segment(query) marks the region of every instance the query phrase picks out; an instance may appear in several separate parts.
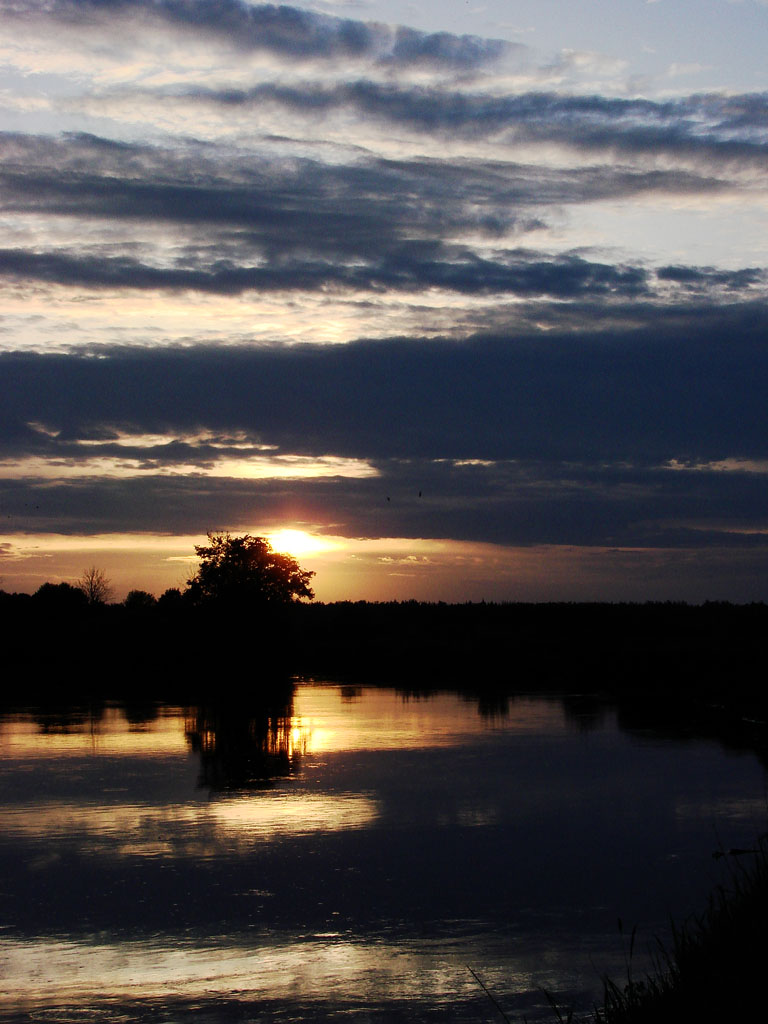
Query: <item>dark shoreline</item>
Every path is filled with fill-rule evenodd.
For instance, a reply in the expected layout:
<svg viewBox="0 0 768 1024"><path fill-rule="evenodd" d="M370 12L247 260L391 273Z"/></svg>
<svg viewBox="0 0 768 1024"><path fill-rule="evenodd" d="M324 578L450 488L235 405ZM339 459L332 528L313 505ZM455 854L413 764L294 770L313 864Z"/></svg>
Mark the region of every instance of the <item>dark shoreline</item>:
<svg viewBox="0 0 768 1024"><path fill-rule="evenodd" d="M253 611L176 603L131 609L123 605L99 605L68 609L45 607L31 596L0 594L6 654L21 667L0 689L0 706L98 701L165 702L185 705L223 703L234 697L267 704L289 691L296 678L327 679L354 685L385 685L416 696L451 689L489 714L503 713L516 694L546 694L560 699L583 723L610 710L618 714L621 727L639 733L649 730L677 739L708 737L734 750L752 750L768 766L768 685L765 668L768 633L768 605L654 603L638 604L450 604L417 602L296 604Z"/></svg>
<svg viewBox="0 0 768 1024"><path fill-rule="evenodd" d="M664 603L449 604L416 602L336 602L245 608L178 602L135 608L119 604L69 607L38 601L35 596L0 593L0 611L6 655L22 664L23 687L54 686L65 668L78 665L77 684L84 692L102 693L115 683L161 696L167 687L192 696L216 674L225 689L231 672L241 684L243 661L247 661L248 685L256 690L269 687L276 676L326 676L425 689L448 685L487 690L653 695L668 700L681 696L743 704L745 714L765 709L765 668L768 639L768 604Z"/></svg>

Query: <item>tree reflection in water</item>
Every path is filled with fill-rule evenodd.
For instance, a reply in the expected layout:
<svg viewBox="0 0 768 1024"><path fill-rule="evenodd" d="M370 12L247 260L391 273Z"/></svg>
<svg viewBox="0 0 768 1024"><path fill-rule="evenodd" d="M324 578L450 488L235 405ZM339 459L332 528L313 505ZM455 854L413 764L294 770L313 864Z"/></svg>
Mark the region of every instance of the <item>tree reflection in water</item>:
<svg viewBox="0 0 768 1024"><path fill-rule="evenodd" d="M200 756L201 765L199 786L217 791L260 789L270 788L275 780L289 777L298 770L301 750L294 740L292 724L293 706L293 687L282 687L268 698L230 700L225 703L203 704L189 710L185 722L185 734L192 750Z"/></svg>
<svg viewBox="0 0 768 1024"><path fill-rule="evenodd" d="M107 706L102 702L90 702L86 704L60 702L50 703L44 707L35 709L31 716L42 735L67 735L81 732L88 729L92 730L102 721Z"/></svg>
<svg viewBox="0 0 768 1024"><path fill-rule="evenodd" d="M185 709L185 737L192 751L201 757L200 786L216 791L263 789L298 772L304 736L297 734L294 713L294 685L289 679L263 680L258 694L241 698L226 690L216 699L209 692L197 693ZM714 740L728 750L755 752L763 765L768 766L768 699L764 693L722 693L715 699L675 688L673 677L664 691L658 683L654 692L596 690L592 691L537 693L537 700L560 703L568 724L583 734L600 728L613 716L620 731L636 736L661 738L684 743L706 738ZM13 698L0 702L0 721L22 712L29 714L42 736L101 734L107 717L119 708L131 731L142 731L156 722L164 707L180 705L134 695L113 701L105 699L65 699L60 697L31 706ZM491 681L458 687L412 686L396 688L402 702L430 700L442 692L455 692L486 721L501 723L513 714L516 701L530 695L511 691ZM342 704L354 704L362 698L365 685L339 684Z"/></svg>

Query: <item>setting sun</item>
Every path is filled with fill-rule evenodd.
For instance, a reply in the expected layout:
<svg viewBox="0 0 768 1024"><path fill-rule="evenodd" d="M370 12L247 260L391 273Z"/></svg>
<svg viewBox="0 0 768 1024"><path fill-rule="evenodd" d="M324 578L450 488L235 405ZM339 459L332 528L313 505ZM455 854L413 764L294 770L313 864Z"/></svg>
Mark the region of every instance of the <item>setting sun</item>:
<svg viewBox="0 0 768 1024"><path fill-rule="evenodd" d="M314 536L304 531L292 529L283 529L276 532L268 533L267 538L275 551L297 557L307 554L330 550L337 546L334 543L321 537Z"/></svg>

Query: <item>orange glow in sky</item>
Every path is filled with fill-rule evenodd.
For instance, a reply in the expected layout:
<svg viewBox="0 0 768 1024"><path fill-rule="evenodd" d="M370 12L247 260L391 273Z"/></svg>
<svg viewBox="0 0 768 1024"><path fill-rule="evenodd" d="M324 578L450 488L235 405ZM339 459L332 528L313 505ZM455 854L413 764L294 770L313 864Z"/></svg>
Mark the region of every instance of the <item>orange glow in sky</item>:
<svg viewBox="0 0 768 1024"><path fill-rule="evenodd" d="M335 538L328 538L312 535L302 530L284 528L274 532L267 533L266 536L275 551L288 554L294 557L299 558L308 554L315 554L339 549L342 545L341 539Z"/></svg>
<svg viewBox="0 0 768 1024"><path fill-rule="evenodd" d="M716 575L727 562L733 571L733 553L727 549L679 551L665 548L587 547L555 545L506 546L472 541L395 537L357 538L317 532L303 524L261 524L250 522L232 525L230 533L266 536L276 551L295 556L302 568L317 573L311 582L317 601L397 600L454 601L646 600L649 591L664 599L684 600L702 571ZM88 536L10 533L0 537L2 590L34 593L44 582L76 582L86 568L94 564L106 572L118 602L132 589L143 589L158 596L171 586L183 589L198 565L194 546L206 544L205 535L107 534ZM607 586L606 575L616 583Z"/></svg>

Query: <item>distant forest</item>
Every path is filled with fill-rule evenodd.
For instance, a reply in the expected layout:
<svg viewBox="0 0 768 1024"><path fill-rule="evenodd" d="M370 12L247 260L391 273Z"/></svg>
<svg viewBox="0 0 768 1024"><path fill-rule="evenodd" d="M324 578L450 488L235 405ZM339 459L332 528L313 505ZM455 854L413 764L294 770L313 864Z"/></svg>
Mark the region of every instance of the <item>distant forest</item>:
<svg viewBox="0 0 768 1024"><path fill-rule="evenodd" d="M254 605L229 601L194 601L178 590L167 590L160 598L135 590L120 604L87 597L81 588L65 584L44 584L34 595L0 592L0 612L7 654L24 666L25 685L54 688L74 670L80 687L190 691L210 684L262 688L277 676L323 676L422 687L458 684L520 691L727 694L765 701L768 605L720 603L549 603L303 602Z"/></svg>

